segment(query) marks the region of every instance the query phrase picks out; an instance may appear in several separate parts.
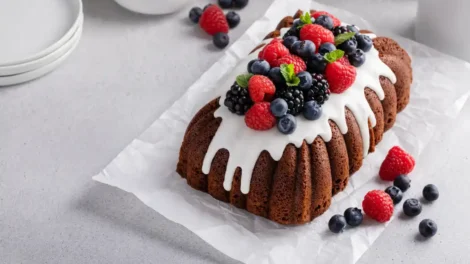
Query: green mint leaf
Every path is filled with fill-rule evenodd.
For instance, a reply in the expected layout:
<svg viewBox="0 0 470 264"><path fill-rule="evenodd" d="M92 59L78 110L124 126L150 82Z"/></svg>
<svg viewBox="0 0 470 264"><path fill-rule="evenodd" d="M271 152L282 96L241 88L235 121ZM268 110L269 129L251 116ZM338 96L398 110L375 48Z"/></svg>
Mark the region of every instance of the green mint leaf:
<svg viewBox="0 0 470 264"><path fill-rule="evenodd" d="M339 35L335 37L335 45L337 46L350 39L357 33L353 32L347 32L349 33L344 33Z"/></svg>
<svg viewBox="0 0 470 264"><path fill-rule="evenodd" d="M286 82L290 82L295 75L294 69L294 65L292 64L283 64L279 67L281 68L281 73L286 81Z"/></svg>
<svg viewBox="0 0 470 264"><path fill-rule="evenodd" d="M309 12L305 12L305 14L303 14L300 18L301 22L305 25L306 24L312 24L311 17Z"/></svg>
<svg viewBox="0 0 470 264"><path fill-rule="evenodd" d="M340 59L344 56L344 51L340 50L335 50L326 54L325 54L324 58L330 63L332 63Z"/></svg>
<svg viewBox="0 0 470 264"><path fill-rule="evenodd" d="M250 79L250 78L254 75L249 73L247 74L242 74L236 77L236 81L239 86L243 88L247 88L248 87L248 83Z"/></svg>
<svg viewBox="0 0 470 264"><path fill-rule="evenodd" d="M288 87L289 86L298 86L300 82L300 79L296 76L294 76L290 81L286 83Z"/></svg>

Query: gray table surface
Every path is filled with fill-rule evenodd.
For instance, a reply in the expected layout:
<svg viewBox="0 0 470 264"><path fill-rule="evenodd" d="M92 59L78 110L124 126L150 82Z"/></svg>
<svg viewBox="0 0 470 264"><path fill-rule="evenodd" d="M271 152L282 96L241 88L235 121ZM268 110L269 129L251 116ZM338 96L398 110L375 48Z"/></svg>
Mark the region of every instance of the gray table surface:
<svg viewBox="0 0 470 264"><path fill-rule="evenodd" d="M119 153L130 141L147 127L207 69L223 54L213 48L209 38L197 32L185 19L188 10L170 15L155 17L142 16L128 12L109 0L84 0L85 23L83 37L79 47L61 68L43 78L27 84L0 89L0 263L237 263L216 250L181 226L169 221L140 202L134 196L91 180L91 176L97 173ZM470 228L462 218L468 204L461 196L467 196L466 186L470 183L470 177L460 177L457 185L447 179L464 173L462 163L469 163L467 151L470 142L456 140L466 136L465 131L470 131L470 106L466 105L462 115L458 135L449 141L449 148L441 150L448 159L441 178L434 180L447 190L437 205L429 208L423 215L433 216L441 228L438 236L430 241L420 241L415 237L417 221L394 221L366 254L361 258L360 263L425 263L469 263L470 259L466 253ZM412 37L416 5L415 1L343 0L322 0L362 15L367 19L373 12L383 12L383 18L373 23L405 36ZM230 33L233 40L237 39L251 23L263 14L272 0L252 0L248 9L241 10L242 24ZM197 0L196 4L203 6L207 1Z"/></svg>

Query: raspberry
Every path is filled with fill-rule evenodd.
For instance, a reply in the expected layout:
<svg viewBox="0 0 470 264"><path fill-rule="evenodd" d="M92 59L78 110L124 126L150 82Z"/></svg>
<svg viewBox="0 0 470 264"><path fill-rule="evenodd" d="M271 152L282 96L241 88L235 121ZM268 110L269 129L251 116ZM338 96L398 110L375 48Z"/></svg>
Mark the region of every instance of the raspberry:
<svg viewBox="0 0 470 264"><path fill-rule="evenodd" d="M299 74L298 73L306 70L306 63L299 57L298 56L289 54L277 60L274 66L275 67L280 67L280 65L285 64L293 64L294 66L294 70L295 74Z"/></svg>
<svg viewBox="0 0 470 264"><path fill-rule="evenodd" d="M271 67L274 67L276 60L289 54L289 50L285 47L279 39L275 39L272 41L261 50L258 56L259 58L260 59L268 61Z"/></svg>
<svg viewBox="0 0 470 264"><path fill-rule="evenodd" d="M199 20L199 25L204 31L210 35L214 35L221 32L225 33L229 33L229 26L225 16L223 12L219 7L215 5L211 5L204 11Z"/></svg>
<svg viewBox="0 0 470 264"><path fill-rule="evenodd" d="M390 196L386 192L379 190L373 190L366 194L362 203L363 211L371 218L379 222L383 223L389 221L392 215L393 215L394 207L393 201Z"/></svg>
<svg viewBox="0 0 470 264"><path fill-rule="evenodd" d="M341 25L341 21L337 18L331 14L325 11L318 11L311 14L315 19L322 15L326 15L330 17L331 18L332 18L334 25L334 27L337 27Z"/></svg>
<svg viewBox="0 0 470 264"><path fill-rule="evenodd" d="M255 76L251 77L248 83L248 88L250 96L253 102L255 102L270 101L270 100L275 93L276 89L274 84L268 77L260 75L253 75Z"/></svg>
<svg viewBox="0 0 470 264"><path fill-rule="evenodd" d="M320 25L314 24L308 24L304 26L303 26L301 30L300 31L300 39L303 40L308 40L312 41L315 45L316 47L320 47L322 43L334 43L335 38L334 37L333 33L329 30Z"/></svg>
<svg viewBox="0 0 470 264"><path fill-rule="evenodd" d="M351 66L347 60L348 59L341 59L337 61L329 64L328 64L325 72L325 76L327 79L330 86L330 91L333 93L338 93L338 94L342 93L347 89L354 83L356 76L356 71L355 67Z"/></svg>
<svg viewBox="0 0 470 264"><path fill-rule="evenodd" d="M396 147L391 148L388 153L380 168L379 175L382 180L390 181L394 181L396 177L402 174L409 174L413 169L415 165L415 161L413 157L398 146L394 146Z"/></svg>
<svg viewBox="0 0 470 264"><path fill-rule="evenodd" d="M270 103L266 102L261 102L259 103L255 103L248 111L245 116L245 122L248 127L255 130L268 130L272 128L276 125L276 118L272 114L270 110Z"/></svg>

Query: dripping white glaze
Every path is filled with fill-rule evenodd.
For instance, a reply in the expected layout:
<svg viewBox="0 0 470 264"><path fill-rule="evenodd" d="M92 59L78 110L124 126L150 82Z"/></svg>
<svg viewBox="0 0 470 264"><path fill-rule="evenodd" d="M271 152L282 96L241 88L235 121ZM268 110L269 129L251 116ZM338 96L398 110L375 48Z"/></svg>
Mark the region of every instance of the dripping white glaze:
<svg viewBox="0 0 470 264"><path fill-rule="evenodd" d="M297 116L297 127L294 133L290 135L285 135L279 132L277 128L266 131L255 131L245 126L244 117L233 114L223 105L227 88L231 86L238 75L245 72L247 63L256 58L259 52L254 52L241 61L222 85L223 90L219 102L221 106L215 111L214 116L223 119L208 149L203 162L202 172L208 174L214 157L221 148L229 151L229 157L223 185L225 190L230 191L236 167L241 167L241 191L246 195L249 191L253 169L261 152L265 150L269 152L272 158L277 161L282 157L285 147L291 143L299 148L305 140L310 145L318 135L326 142L331 141L332 133L328 120L333 120L344 135L348 131L345 114L345 106L352 112L359 126L362 138L364 157L368 153L370 141L368 121L375 127L376 123L374 114L364 94L364 89L367 87L375 91L381 101L385 96L380 83L380 76L384 76L390 79L392 83L396 83L396 77L390 68L380 60L378 51L373 47L366 55L366 61L361 67L356 68L357 74L354 85L341 94L332 94L327 102L322 106L323 113L319 120L311 121L307 120L301 115ZM281 37L286 33L288 29L282 29ZM271 39L262 42L267 44ZM372 33L370 37L376 37Z"/></svg>

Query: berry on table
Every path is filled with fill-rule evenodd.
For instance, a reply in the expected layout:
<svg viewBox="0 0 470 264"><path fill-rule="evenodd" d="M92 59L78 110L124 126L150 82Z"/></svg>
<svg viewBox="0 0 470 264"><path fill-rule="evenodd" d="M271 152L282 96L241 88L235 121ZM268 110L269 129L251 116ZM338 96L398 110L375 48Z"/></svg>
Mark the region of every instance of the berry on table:
<svg viewBox="0 0 470 264"><path fill-rule="evenodd" d="M219 6L213 5L209 5L202 14L199 20L199 25L204 31L210 35L214 35L221 32L224 33L229 33L229 26L222 10Z"/></svg>
<svg viewBox="0 0 470 264"><path fill-rule="evenodd" d="M318 52L322 55L324 55L335 50L336 50L336 46L332 43L323 43L320 47Z"/></svg>
<svg viewBox="0 0 470 264"><path fill-rule="evenodd" d="M240 17L236 12L232 11L231 11L226 14L226 19L228 23L230 28L235 28L240 22Z"/></svg>
<svg viewBox="0 0 470 264"><path fill-rule="evenodd" d="M325 11L317 11L313 13L312 16L313 17L316 19L321 16L324 15L328 16L329 17L333 20L333 26L336 27L341 25L341 21L337 18L331 14Z"/></svg>
<svg viewBox="0 0 470 264"><path fill-rule="evenodd" d="M412 198L406 200L403 205L404 214L408 216L412 217L416 216L420 214L422 210L422 206L418 199L414 199L416 198Z"/></svg>
<svg viewBox="0 0 470 264"><path fill-rule="evenodd" d="M305 101L310 101L314 100L320 105L324 104L329 98L330 93L328 81L326 80L322 74L314 73L312 75L312 79L313 79L311 88L304 94L305 96Z"/></svg>
<svg viewBox="0 0 470 264"><path fill-rule="evenodd" d="M284 56L276 61L274 67L278 67L283 64L293 64L294 66L294 70L295 74L298 74L300 72L305 71L307 67L305 63L302 58L298 57L299 56L289 54L289 55Z"/></svg>
<svg viewBox="0 0 470 264"><path fill-rule="evenodd" d="M288 134L292 134L295 130L297 125L296 123L296 119L293 115L289 114L287 114L278 119L277 126L278 130L282 133L287 135Z"/></svg>
<svg viewBox="0 0 470 264"><path fill-rule="evenodd" d="M250 68L249 72L253 74L266 75L267 75L270 69L270 67L269 63L265 60L255 59L257 60L253 60L253 64L252 62Z"/></svg>
<svg viewBox="0 0 470 264"><path fill-rule="evenodd" d="M356 35L357 47L359 49L365 52L366 52L370 51L373 45L373 41L372 40L369 36L360 34L358 35Z"/></svg>
<svg viewBox="0 0 470 264"><path fill-rule="evenodd" d="M339 233L343 232L347 224L346 220L344 216L337 214L339 215L335 215L329 220L328 225L330 231L334 233Z"/></svg>
<svg viewBox="0 0 470 264"><path fill-rule="evenodd" d="M280 67L273 67L275 68L271 68L268 73L268 77L277 85L285 84L285 80L281 72L281 71Z"/></svg>
<svg viewBox="0 0 470 264"><path fill-rule="evenodd" d="M313 57L315 54L316 48L315 44L311 41L307 40L303 41L298 41L294 42L291 48L292 53L304 59L308 59Z"/></svg>
<svg viewBox="0 0 470 264"><path fill-rule="evenodd" d="M439 192L436 186L432 184L429 184L425 186L423 190L423 197L428 201L433 201L437 200L439 196Z"/></svg>
<svg viewBox="0 0 470 264"><path fill-rule="evenodd" d="M390 220L393 214L393 201L388 194L383 191L379 190L374 190L368 192L365 196L362 205L364 212L371 218L377 221L382 223L386 222Z"/></svg>
<svg viewBox="0 0 470 264"><path fill-rule="evenodd" d="M381 165L379 173L381 179L387 181L392 181L401 174L409 174L413 170L415 165L415 161L413 157L398 146L394 146L396 147L391 148L388 153L385 159Z"/></svg>
<svg viewBox="0 0 470 264"><path fill-rule="evenodd" d="M320 47L321 45L322 44L327 42L332 43L334 42L334 37L333 33L329 30L319 25L315 24L308 24L304 26L303 26L301 30L300 31L300 39L303 40L308 40L312 41L315 45L316 47Z"/></svg>
<svg viewBox="0 0 470 264"><path fill-rule="evenodd" d="M332 18L326 15L321 15L316 18L314 23L320 25L329 30L333 30L333 27L334 23Z"/></svg>
<svg viewBox="0 0 470 264"><path fill-rule="evenodd" d="M310 73L317 73L322 74L324 73L327 66L327 62L323 55L318 53L310 59L308 60L307 61L307 68Z"/></svg>
<svg viewBox="0 0 470 264"><path fill-rule="evenodd" d="M233 0L233 3L234 7L239 8L243 8L248 5L249 0Z"/></svg>
<svg viewBox="0 0 470 264"><path fill-rule="evenodd" d="M356 67L358 67L362 66L365 62L366 58L364 53L362 50L358 49L355 49L357 50L353 53L348 55L348 57L350 64Z"/></svg>
<svg viewBox="0 0 470 264"><path fill-rule="evenodd" d="M244 115L253 104L252 100L250 98L248 91L248 89L240 87L236 82L231 86L231 87L229 91L227 91L225 101L224 99L224 104L229 110L229 111L238 115Z"/></svg>
<svg viewBox="0 0 470 264"><path fill-rule="evenodd" d="M199 20L203 12L204 11L200 8L198 7L194 7L190 10L189 14L189 18L192 22L196 24L199 23Z"/></svg>
<svg viewBox="0 0 470 264"><path fill-rule="evenodd" d="M287 87L283 89L279 89L276 94L276 97L284 99L287 102L288 106L288 114L291 114L295 116L302 112L302 111L304 107L304 96L301 90L297 87Z"/></svg>
<svg viewBox="0 0 470 264"><path fill-rule="evenodd" d="M299 88L305 90L310 89L311 86L313 81L312 75L308 72L306 71L305 71L298 73L297 76L300 80L300 82L298 85Z"/></svg>
<svg viewBox="0 0 470 264"><path fill-rule="evenodd" d="M331 92L340 94L347 90L354 82L356 78L356 68L349 64L348 60L344 56L338 59L339 55L337 54L342 54L342 52L338 50L333 52L326 55L327 60L333 61L327 65L325 72L325 76L329 83ZM335 54L337 55L330 55Z"/></svg>
<svg viewBox="0 0 470 264"><path fill-rule="evenodd" d="M259 102L261 103L256 103L246 112L245 117L245 123L248 127L252 129L261 131L268 130L272 128L276 125L276 119L270 111L270 103L266 102Z"/></svg>
<svg viewBox="0 0 470 264"><path fill-rule="evenodd" d="M279 59L290 54L289 49L286 48L279 39L274 39L259 52L258 57L260 59L262 59L267 60L271 67L276 67L280 64L276 64L278 59Z"/></svg>
<svg viewBox="0 0 470 264"><path fill-rule="evenodd" d="M221 49L225 48L229 43L230 40L228 34L221 32L217 33L213 36L213 42L215 46Z"/></svg>
<svg viewBox="0 0 470 264"><path fill-rule="evenodd" d="M315 120L319 119L322 113L322 109L321 107L316 101L312 100L313 101L307 101L304 106L303 115L307 120Z"/></svg>
<svg viewBox="0 0 470 264"><path fill-rule="evenodd" d="M276 117L282 117L286 115L288 110L288 106L286 101L284 99L280 98L277 98L271 102L270 109L272 114Z"/></svg>
<svg viewBox="0 0 470 264"><path fill-rule="evenodd" d="M429 219L425 219L421 221L419 225L419 231L422 236L428 238L433 236L437 233L438 227L437 229L437 225L433 220Z"/></svg>
<svg viewBox="0 0 470 264"><path fill-rule="evenodd" d="M394 204L396 204L400 203L403 198L403 192L398 187L394 186L390 186L386 188L385 192L389 195L390 195L391 199L392 199Z"/></svg>
<svg viewBox="0 0 470 264"><path fill-rule="evenodd" d="M232 0L218 0L218 3L221 8L228 8L232 7Z"/></svg>
<svg viewBox="0 0 470 264"><path fill-rule="evenodd" d="M289 36L285 38L284 37L283 42L284 46L290 50L291 49L293 44L297 41L298 41L298 37L294 36Z"/></svg>
<svg viewBox="0 0 470 264"><path fill-rule="evenodd" d="M342 34L346 33L351 32L350 29L349 29L345 26L338 26L334 28L333 31L335 37Z"/></svg>
<svg viewBox="0 0 470 264"><path fill-rule="evenodd" d="M405 175L402 174L395 178L394 182L394 186L398 187L402 192L406 192L410 187L410 183L411 181L409 177Z"/></svg>
<svg viewBox="0 0 470 264"><path fill-rule="evenodd" d="M337 48L343 50L347 55L352 54L356 52L357 48L357 41L355 37L353 37L343 42L337 46Z"/></svg>
<svg viewBox="0 0 470 264"><path fill-rule="evenodd" d="M276 90L274 83L267 77L262 75L254 75L249 79L248 84L248 88L251 99L254 102L260 102L268 100L275 94Z"/></svg>
<svg viewBox="0 0 470 264"><path fill-rule="evenodd" d="M359 208L355 208L351 207L351 208L346 209L344 213L344 216L346 220L347 224L353 227L359 226L362 222L363 220L363 216L362 212Z"/></svg>

